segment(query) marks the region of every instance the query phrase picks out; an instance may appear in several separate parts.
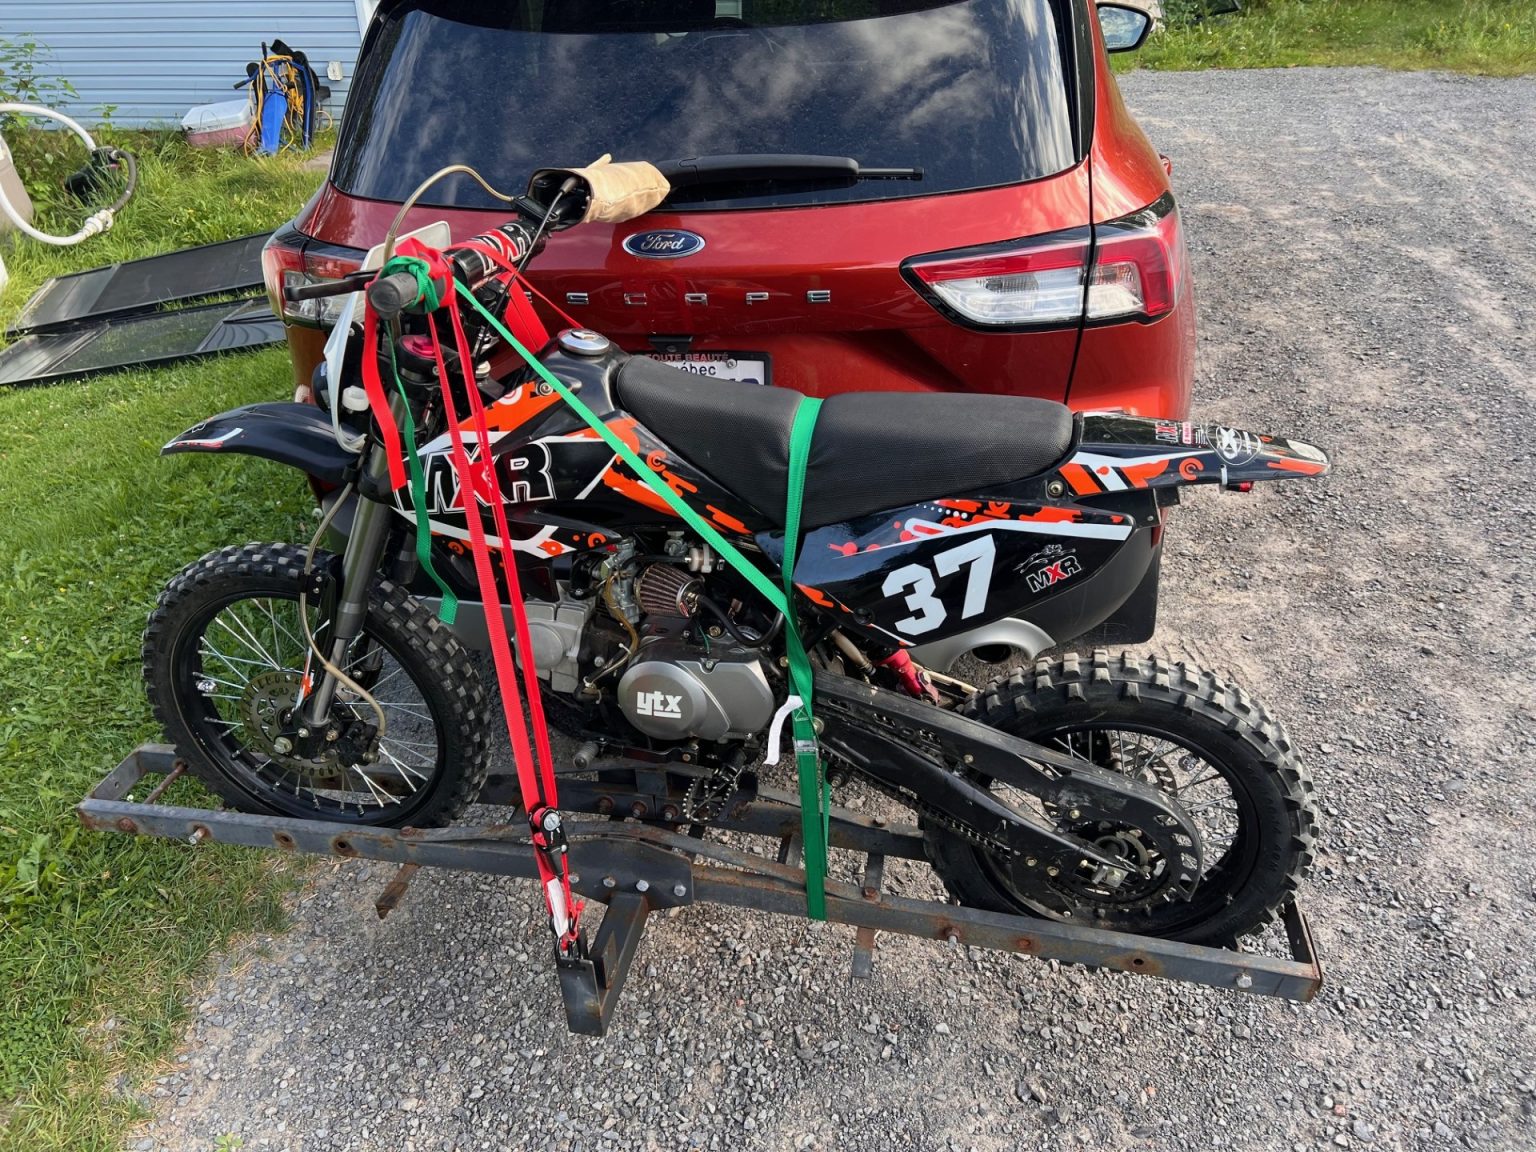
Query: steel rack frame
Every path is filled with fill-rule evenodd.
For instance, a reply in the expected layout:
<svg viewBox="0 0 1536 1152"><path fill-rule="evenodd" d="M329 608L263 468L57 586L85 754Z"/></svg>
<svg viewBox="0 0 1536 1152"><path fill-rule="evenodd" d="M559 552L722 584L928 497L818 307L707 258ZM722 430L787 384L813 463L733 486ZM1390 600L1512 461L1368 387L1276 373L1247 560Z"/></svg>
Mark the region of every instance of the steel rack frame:
<svg viewBox="0 0 1536 1152"><path fill-rule="evenodd" d="M573 890L608 909L584 957L556 963L569 1028L578 1034L601 1035L608 1029L651 912L698 903L713 903L800 917L806 916L805 875L799 865L800 809L790 793L764 788L737 794L713 820L682 827L681 796L669 790L666 769L627 765L624 772L561 780L561 810L607 818L567 822ZM827 920L856 927L851 975L872 977L877 932L895 933L1300 1001L1310 1001L1323 984L1323 974L1304 915L1292 901L1281 912L1290 958L1196 945L893 895L881 889L887 858L926 859L920 829L834 806L830 815L828 845L865 855L861 883L827 881ZM397 863L401 867L379 896L375 909L382 918L398 904L419 867L439 867L534 880L538 875L525 824L458 825L439 829L385 828L166 805L161 798L187 767L170 745L146 744L132 751L76 808L82 824L93 830ZM773 838L780 844L774 859L707 839L712 829ZM481 804L518 806L516 778L491 776L481 791ZM159 777L142 801L130 799L135 788Z"/></svg>

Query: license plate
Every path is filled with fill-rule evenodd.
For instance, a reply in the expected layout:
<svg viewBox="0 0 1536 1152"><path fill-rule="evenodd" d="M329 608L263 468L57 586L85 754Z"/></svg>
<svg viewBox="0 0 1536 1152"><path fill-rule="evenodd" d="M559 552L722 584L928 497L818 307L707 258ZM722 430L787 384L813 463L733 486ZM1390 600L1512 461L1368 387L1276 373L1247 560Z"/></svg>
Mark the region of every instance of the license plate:
<svg viewBox="0 0 1536 1152"><path fill-rule="evenodd" d="M759 384L769 384L769 359L765 354L728 352L691 352L687 353L646 353L650 358L680 370L700 376Z"/></svg>

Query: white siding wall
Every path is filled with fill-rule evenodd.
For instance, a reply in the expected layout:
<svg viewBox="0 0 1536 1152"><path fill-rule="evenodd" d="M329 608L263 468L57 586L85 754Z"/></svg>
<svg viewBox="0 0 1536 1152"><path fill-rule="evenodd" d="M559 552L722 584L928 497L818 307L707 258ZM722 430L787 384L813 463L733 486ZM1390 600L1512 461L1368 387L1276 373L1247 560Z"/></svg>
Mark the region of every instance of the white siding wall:
<svg viewBox="0 0 1536 1152"><path fill-rule="evenodd" d="M306 54L322 81L333 89L329 109L339 116L361 40L358 22L364 8L355 0L53 0L0 0L0 38L34 37L51 49L47 70L72 82L80 96L66 110L89 121L98 117L103 106L114 106L113 121L124 126L178 124L186 110L195 105L239 98L246 93L231 86L244 77L245 64L259 57L261 43L278 38ZM344 79L331 81L326 75L329 62L339 61Z"/></svg>

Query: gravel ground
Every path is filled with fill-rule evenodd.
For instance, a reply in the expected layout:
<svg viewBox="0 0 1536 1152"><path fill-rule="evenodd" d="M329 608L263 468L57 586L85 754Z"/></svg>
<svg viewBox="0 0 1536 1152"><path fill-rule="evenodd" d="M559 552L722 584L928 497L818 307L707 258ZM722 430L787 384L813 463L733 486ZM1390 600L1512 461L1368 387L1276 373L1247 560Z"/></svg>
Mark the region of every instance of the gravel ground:
<svg viewBox="0 0 1536 1152"><path fill-rule="evenodd" d="M243 948L210 983L176 1064L144 1088L158 1119L130 1139L130 1148L206 1149L232 1135L247 1149L862 1149L1536 1147L1536 859L1531 842L1536 716L1531 596L1536 356L1536 83L1352 70L1266 73L1133 74L1123 89L1157 146L1173 157L1201 296L1200 413L1231 423L1297 435L1332 448L1338 468L1326 482L1189 501L1170 536L1161 645L1230 671L1285 717L1315 772L1325 817L1318 872L1303 893L1330 976L1323 996L1306 1007L902 939L883 940L872 982L849 982L850 930L702 907L652 921L613 1033L603 1042L566 1035L532 887L423 872L398 912L381 924L370 908L385 870L328 865L296 908L293 932Z"/></svg>

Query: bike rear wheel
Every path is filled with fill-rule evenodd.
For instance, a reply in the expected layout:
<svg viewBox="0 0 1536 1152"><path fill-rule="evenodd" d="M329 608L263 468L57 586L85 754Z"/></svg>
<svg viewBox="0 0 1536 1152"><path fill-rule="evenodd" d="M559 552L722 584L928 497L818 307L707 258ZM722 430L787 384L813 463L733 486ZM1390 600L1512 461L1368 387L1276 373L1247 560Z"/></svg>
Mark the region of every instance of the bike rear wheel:
<svg viewBox="0 0 1536 1152"><path fill-rule="evenodd" d="M1205 862L1199 884L1189 900L1137 899L1134 887L1099 890L1062 875L1060 897L1073 906L1072 921L1119 931L1225 946L1264 927L1295 891L1312 860L1316 821L1311 785L1282 726L1251 695L1192 665L1109 657L1103 650L1040 662L982 690L967 709L977 720L1002 731L1134 777L1173 795L1200 831ZM926 819L924 828L930 860L949 891L964 904L992 910L1064 918L1027 895L1041 877L1021 873L1022 864ZM1002 798L1122 856L1131 868L1153 876L1158 866L1132 830L1104 826L1073 827L1061 813L986 780Z"/></svg>
<svg viewBox="0 0 1536 1152"><path fill-rule="evenodd" d="M304 568L304 549L286 544L258 544L217 550L189 566L167 585L146 627L143 652L145 682L155 715L195 775L231 806L241 811L382 826L434 826L448 823L473 801L486 774L485 697L478 674L451 631L402 589L380 579L371 586L363 632L348 650L342 668L375 698L386 719L375 757L364 747L378 717L364 697L344 688L337 692L328 744L311 757L287 746L288 714L303 696L311 667L297 609ZM311 602L310 627L320 635L326 625Z"/></svg>

